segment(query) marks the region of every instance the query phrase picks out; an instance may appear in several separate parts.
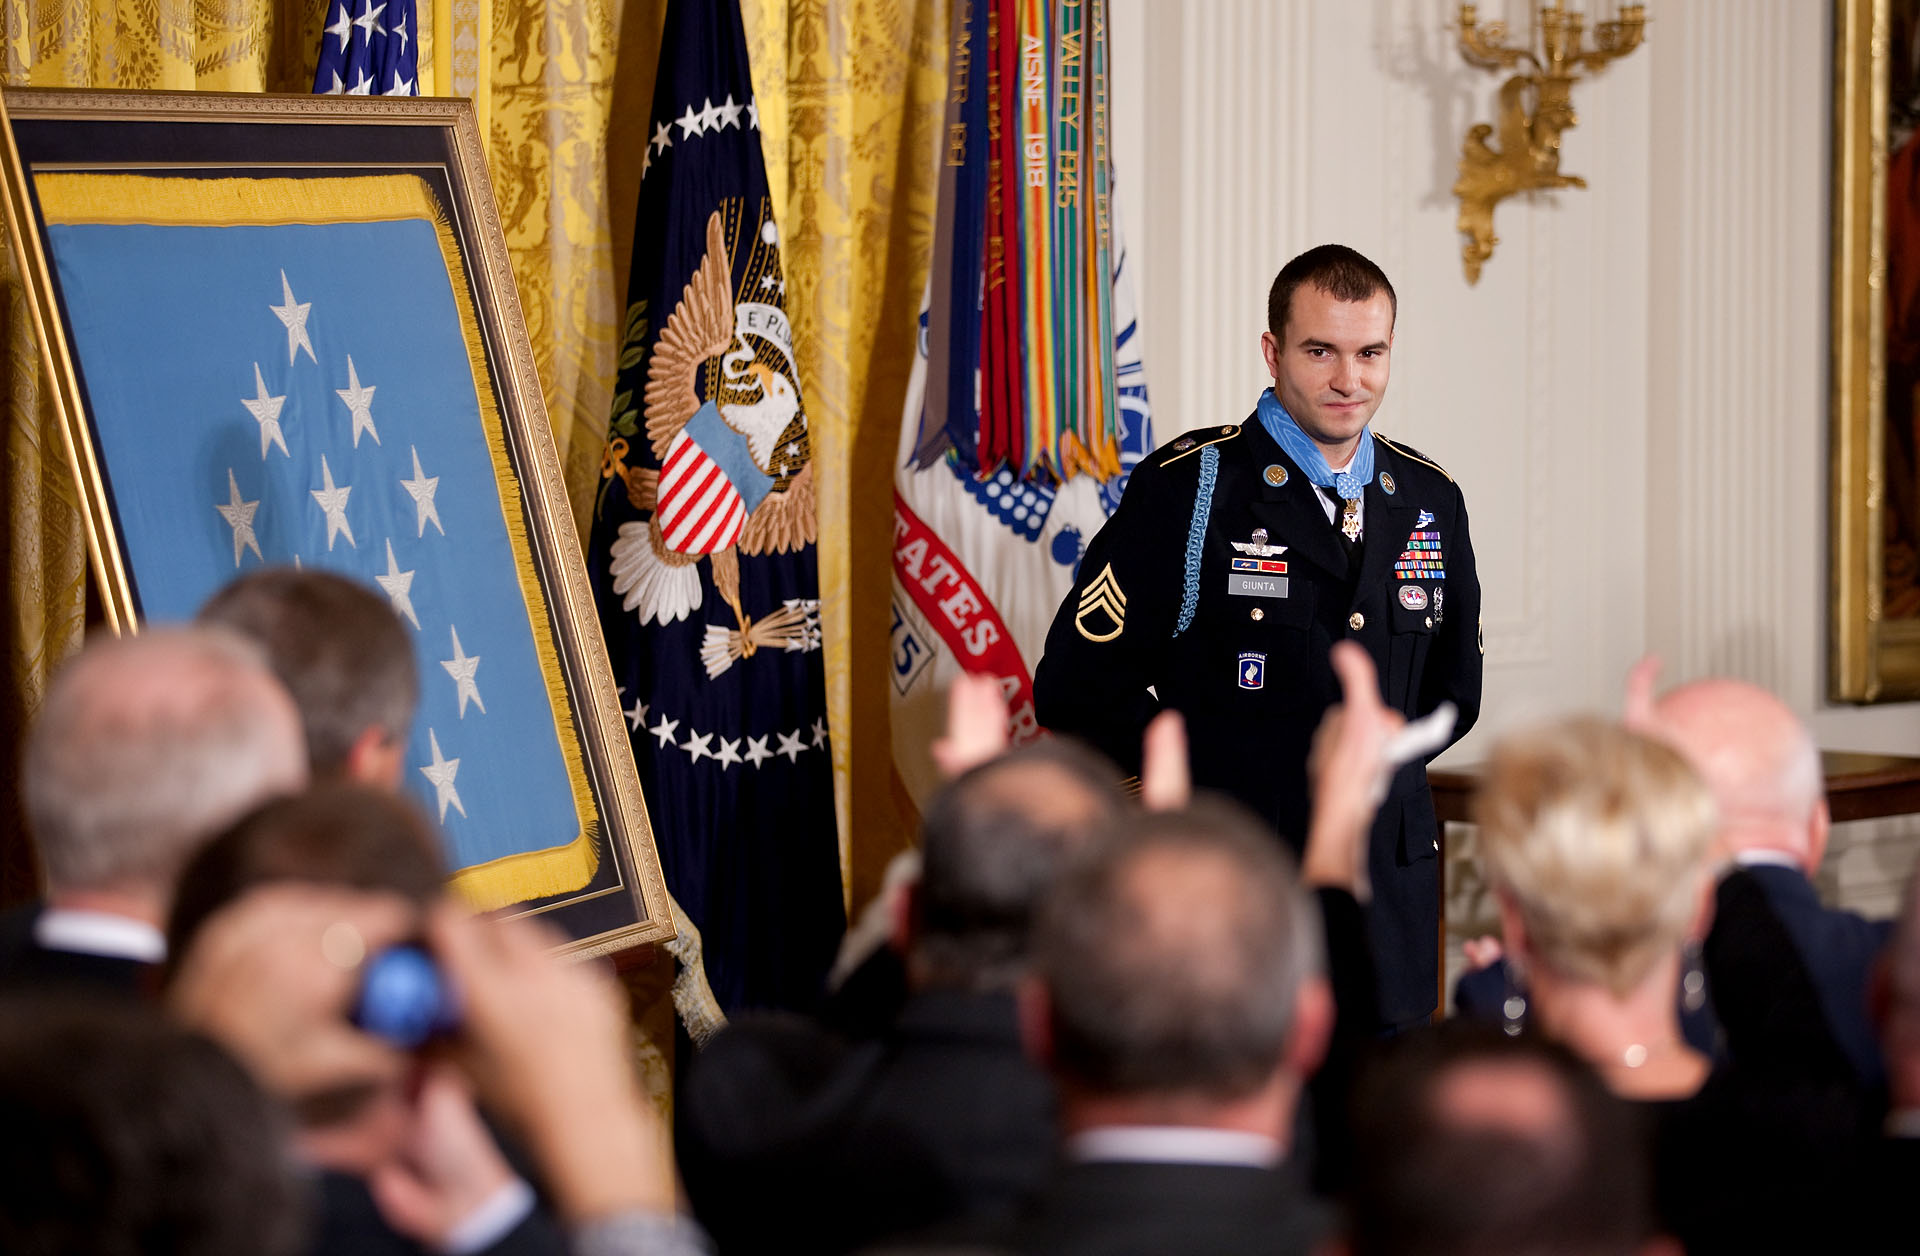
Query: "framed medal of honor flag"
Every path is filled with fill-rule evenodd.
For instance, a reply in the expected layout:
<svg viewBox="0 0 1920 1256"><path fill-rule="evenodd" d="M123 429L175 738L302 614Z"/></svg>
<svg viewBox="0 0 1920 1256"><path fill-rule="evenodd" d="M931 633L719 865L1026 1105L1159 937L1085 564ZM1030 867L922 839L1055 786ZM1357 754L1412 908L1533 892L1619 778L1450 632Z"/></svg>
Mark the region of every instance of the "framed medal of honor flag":
<svg viewBox="0 0 1920 1256"><path fill-rule="evenodd" d="M347 574L386 596L412 636L422 691L406 754L406 786L440 825L456 891L479 910L542 915L569 935L570 950L594 954L673 937L672 916L577 542L470 104L453 100L4 90L6 224L67 436L101 599L115 630L186 619L223 583L264 565L295 565Z"/></svg>

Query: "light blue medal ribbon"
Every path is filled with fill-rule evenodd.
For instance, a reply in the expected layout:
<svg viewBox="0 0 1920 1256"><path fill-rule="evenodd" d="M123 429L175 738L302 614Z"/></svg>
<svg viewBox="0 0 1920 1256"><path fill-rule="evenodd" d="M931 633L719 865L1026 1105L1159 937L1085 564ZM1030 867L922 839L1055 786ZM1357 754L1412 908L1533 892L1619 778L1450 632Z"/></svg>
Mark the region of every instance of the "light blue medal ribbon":
<svg viewBox="0 0 1920 1256"><path fill-rule="evenodd" d="M1278 400L1269 388L1260 396L1257 412L1263 426L1314 485L1331 489L1344 501L1351 502L1361 497L1364 489L1374 478L1374 446L1370 426L1364 429L1354 457L1346 470L1336 475L1330 468L1318 445L1306 434Z"/></svg>

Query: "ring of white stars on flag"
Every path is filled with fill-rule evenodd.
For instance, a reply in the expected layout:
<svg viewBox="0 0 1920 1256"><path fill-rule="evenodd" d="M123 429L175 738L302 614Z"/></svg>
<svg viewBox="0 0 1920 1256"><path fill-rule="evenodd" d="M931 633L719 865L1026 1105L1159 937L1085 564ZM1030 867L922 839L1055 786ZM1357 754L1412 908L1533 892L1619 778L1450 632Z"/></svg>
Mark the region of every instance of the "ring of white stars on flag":
<svg viewBox="0 0 1920 1256"><path fill-rule="evenodd" d="M373 95L418 95L417 22L415 0L332 0L324 30L313 90L320 94Z"/></svg>
<svg viewBox="0 0 1920 1256"><path fill-rule="evenodd" d="M721 104L715 105L710 98L704 99L699 110L688 104L684 113L669 123L657 125L643 155L642 178L646 176L655 156L675 147L674 128L680 129L678 138L681 143L709 134L717 134L728 128L759 130L759 118L757 102L751 100L737 105L730 93Z"/></svg>
<svg viewBox="0 0 1920 1256"><path fill-rule="evenodd" d="M51 227L54 259L74 313L76 352L87 386L142 617L155 622L187 619L220 584L266 563L325 567L379 589L413 636L422 695L406 754L411 784L442 822L455 869L572 843L584 828L522 586L500 476L481 414L478 387L444 256L431 222L411 220L243 228L104 223ZM364 295L369 270L396 285L371 302ZM160 321L149 314L164 304L176 313Z"/></svg>

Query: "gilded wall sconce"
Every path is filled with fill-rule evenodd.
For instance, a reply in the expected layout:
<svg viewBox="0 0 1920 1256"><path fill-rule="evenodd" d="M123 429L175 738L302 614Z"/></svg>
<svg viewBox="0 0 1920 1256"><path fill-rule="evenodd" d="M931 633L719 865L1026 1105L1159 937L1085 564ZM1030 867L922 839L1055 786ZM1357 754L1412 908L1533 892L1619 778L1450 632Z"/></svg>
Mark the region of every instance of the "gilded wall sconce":
<svg viewBox="0 0 1920 1256"><path fill-rule="evenodd" d="M1537 56L1530 46L1510 46L1505 22L1478 23L1476 4L1460 5L1460 48L1467 62L1491 70L1511 70L1524 60L1533 68L1509 77L1501 86L1497 124L1475 124L1465 136L1454 193L1460 202L1457 229L1468 237L1461 250L1469 284L1476 283L1497 242L1492 223L1494 205L1517 192L1587 185L1582 177L1560 173L1560 136L1579 121L1571 103L1571 87L1578 79L1635 50L1644 37L1645 5L1637 3L1621 5L1616 18L1595 24L1593 49L1583 49L1586 16L1566 10L1560 0L1541 7L1536 29L1541 51ZM1498 148L1488 142L1498 132Z"/></svg>

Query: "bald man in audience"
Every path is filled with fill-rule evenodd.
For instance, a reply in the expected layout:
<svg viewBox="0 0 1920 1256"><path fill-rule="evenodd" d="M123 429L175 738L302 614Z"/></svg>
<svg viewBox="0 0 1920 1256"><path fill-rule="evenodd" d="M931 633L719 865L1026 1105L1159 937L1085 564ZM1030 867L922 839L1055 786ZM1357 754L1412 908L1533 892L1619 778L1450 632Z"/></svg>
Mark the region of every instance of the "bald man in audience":
<svg viewBox="0 0 1920 1256"><path fill-rule="evenodd" d="M221 629L172 628L92 641L57 674L27 741L23 765L24 807L47 882L46 899L0 916L0 988L72 988L115 993L137 993L165 956L164 923L179 872L191 855L216 832L266 798L303 789L307 779L306 750L295 705L252 645Z"/></svg>
<svg viewBox="0 0 1920 1256"><path fill-rule="evenodd" d="M1743 1065L1773 1065L1801 1076L1823 1076L1877 1088L1885 1075L1866 1005L1870 974L1893 929L1891 924L1822 905L1812 882L1826 850L1830 821L1819 751L1795 714L1766 690L1737 680L1707 679L1680 686L1644 707L1638 698L1652 689L1649 676L1635 679L1628 720L1644 717L1646 730L1671 742L1693 765L1713 791L1721 820L1714 850L1727 864L1716 893L1716 918L1703 948L1707 977L1732 1056Z"/></svg>
<svg viewBox="0 0 1920 1256"><path fill-rule="evenodd" d="M305 733L312 775L316 781L349 782L391 791L398 788L404 772L404 756L418 695L417 665L409 632L382 594L342 575L316 570L272 566L236 579L208 600L199 613L198 622L224 626L255 642L297 705Z"/></svg>

